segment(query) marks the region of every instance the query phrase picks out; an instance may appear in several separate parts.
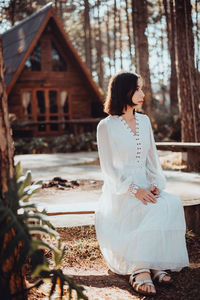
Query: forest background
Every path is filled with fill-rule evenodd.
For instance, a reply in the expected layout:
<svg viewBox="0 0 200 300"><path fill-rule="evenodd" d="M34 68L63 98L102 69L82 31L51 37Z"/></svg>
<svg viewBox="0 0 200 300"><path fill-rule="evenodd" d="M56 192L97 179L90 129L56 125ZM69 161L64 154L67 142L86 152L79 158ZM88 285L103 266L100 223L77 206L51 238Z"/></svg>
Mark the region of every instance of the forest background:
<svg viewBox="0 0 200 300"><path fill-rule="evenodd" d="M189 0L162 0L147 1L143 0L127 1L87 1L57 1L53 2L59 16L62 21L66 31L100 87L105 95L108 81L110 76L122 69L135 71L143 76L145 83L146 104L144 108L145 112L151 114L152 120L156 119L159 132L163 137L186 142L200 142L200 137L199 56L199 21L199 1ZM13 294L20 291L24 292L26 285L24 281L24 267L19 271L18 262L21 258L19 254L26 237L20 235L20 241L15 235L16 230L11 227L7 230L5 224L13 226L14 222L7 223L7 215L18 211L18 204L19 198L16 186L9 185L14 176L14 164L13 159L14 151L8 117L6 92L3 75L3 59L0 50L0 122L1 126L0 153L0 195L3 212L1 219L1 245L9 259L1 259L1 273L3 269L6 280L0 284L2 292ZM0 0L0 13L1 33L48 3L50 1L6 0ZM186 286L189 295L194 299L199 291L195 278L199 278L199 262L195 253L194 260L196 270L182 273L180 277L180 282L172 292L177 300L176 291L184 292ZM195 250L199 250L199 245L192 242ZM30 249L30 245L27 246L26 251ZM167 289L167 295L172 299ZM31 182L30 175L27 181ZM23 189L25 184L21 181ZM25 224L22 218L21 223Z"/></svg>
<svg viewBox="0 0 200 300"><path fill-rule="evenodd" d="M130 0L54 0L52 2L66 31L82 59L90 70L94 79L105 95L110 76L122 70L137 72L144 78L146 99L144 107L144 111L151 116L157 140L200 141L200 126L199 122L200 110L199 106L200 100L200 31L200 2L196 0L142 0L138 1ZM0 34L19 21L30 15L51 1L45 0L0 0ZM188 91L181 95L180 89L184 89L183 81ZM187 106L189 101L191 105Z"/></svg>

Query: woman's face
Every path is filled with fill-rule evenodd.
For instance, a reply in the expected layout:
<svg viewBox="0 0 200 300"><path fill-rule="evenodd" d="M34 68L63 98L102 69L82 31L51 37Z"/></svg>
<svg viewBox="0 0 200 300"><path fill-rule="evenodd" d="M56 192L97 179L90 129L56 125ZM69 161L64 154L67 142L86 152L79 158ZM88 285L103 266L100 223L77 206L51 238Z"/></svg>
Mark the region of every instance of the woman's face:
<svg viewBox="0 0 200 300"><path fill-rule="evenodd" d="M132 97L132 101L136 106L137 104L137 107L141 106L144 101L144 96L145 96L142 90L143 82L141 78L139 78L138 81L137 89L133 95Z"/></svg>

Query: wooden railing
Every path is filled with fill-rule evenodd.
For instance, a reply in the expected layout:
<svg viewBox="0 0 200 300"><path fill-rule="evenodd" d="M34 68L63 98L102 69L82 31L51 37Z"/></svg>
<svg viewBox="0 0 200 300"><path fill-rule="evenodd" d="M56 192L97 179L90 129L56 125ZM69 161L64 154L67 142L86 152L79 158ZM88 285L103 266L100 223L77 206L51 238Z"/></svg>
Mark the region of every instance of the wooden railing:
<svg viewBox="0 0 200 300"><path fill-rule="evenodd" d="M98 123L102 118L86 118L82 119L78 119L62 120L58 120L38 121L31 121L33 120L22 121L12 125L13 130L24 131L33 129L40 125L44 125L59 124L57 125L65 124L69 124L70 126L70 132L74 133L76 135L84 131L84 126L89 125L91 129L91 130L95 130ZM58 130L58 134L65 131L65 130L60 129L62 130Z"/></svg>
<svg viewBox="0 0 200 300"><path fill-rule="evenodd" d="M184 142L156 142L156 145L158 150L162 150L178 152L186 152L187 154L187 167L186 171L189 171L187 172L193 171L200 172L200 143Z"/></svg>

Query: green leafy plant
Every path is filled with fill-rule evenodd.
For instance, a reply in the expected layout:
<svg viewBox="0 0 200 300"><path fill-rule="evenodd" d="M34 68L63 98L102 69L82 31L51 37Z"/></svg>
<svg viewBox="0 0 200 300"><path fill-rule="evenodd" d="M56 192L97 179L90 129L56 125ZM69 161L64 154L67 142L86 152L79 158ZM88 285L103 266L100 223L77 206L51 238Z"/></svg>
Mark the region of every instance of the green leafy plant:
<svg viewBox="0 0 200 300"><path fill-rule="evenodd" d="M55 137L42 137L22 138L24 139L18 138L15 139L15 154L24 154L29 153L27 154L38 153L59 153L59 152L63 153L81 151L88 151L97 150L94 142L96 141L96 132L85 132L77 135L71 134L67 134Z"/></svg>
<svg viewBox="0 0 200 300"><path fill-rule="evenodd" d="M68 299L71 299L73 290L75 290L78 299L89 299L83 293L83 287L75 285L70 277L64 274L60 268L65 251L64 247L60 240L59 235L49 221L45 211L40 212L34 204L29 201L30 197L40 189L42 182L40 181L32 183L32 176L29 170L24 177L20 163L16 164L16 177L10 181L8 191L6 195L6 201L0 200L0 271L0 288L1 288L4 275L3 271L5 262L9 259L14 256L15 249L20 248L21 251L16 263L14 264L15 270L11 269L10 273L19 271L28 261L30 262L31 278L33 282L29 288L38 287L48 280L51 284L51 288L48 296L51 297L55 290L57 285L59 286L60 294L60 299L62 299L64 292L64 285L67 284L68 288ZM11 229L15 232L14 237L5 244L5 236ZM4 299L11 299L14 295L9 295L9 291L2 291L5 292ZM50 253L53 263L50 264L45 254L46 253Z"/></svg>

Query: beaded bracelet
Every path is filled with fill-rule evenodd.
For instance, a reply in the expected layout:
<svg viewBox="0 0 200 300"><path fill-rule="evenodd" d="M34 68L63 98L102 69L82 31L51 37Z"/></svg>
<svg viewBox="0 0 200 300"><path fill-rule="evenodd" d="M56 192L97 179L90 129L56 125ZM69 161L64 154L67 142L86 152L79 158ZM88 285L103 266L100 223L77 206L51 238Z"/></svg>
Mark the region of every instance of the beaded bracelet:
<svg viewBox="0 0 200 300"><path fill-rule="evenodd" d="M140 186L138 186L135 184L130 184L128 191L130 192L132 196L135 196L139 187Z"/></svg>
<svg viewBox="0 0 200 300"><path fill-rule="evenodd" d="M152 185L158 188L158 185L154 183L152 183Z"/></svg>

